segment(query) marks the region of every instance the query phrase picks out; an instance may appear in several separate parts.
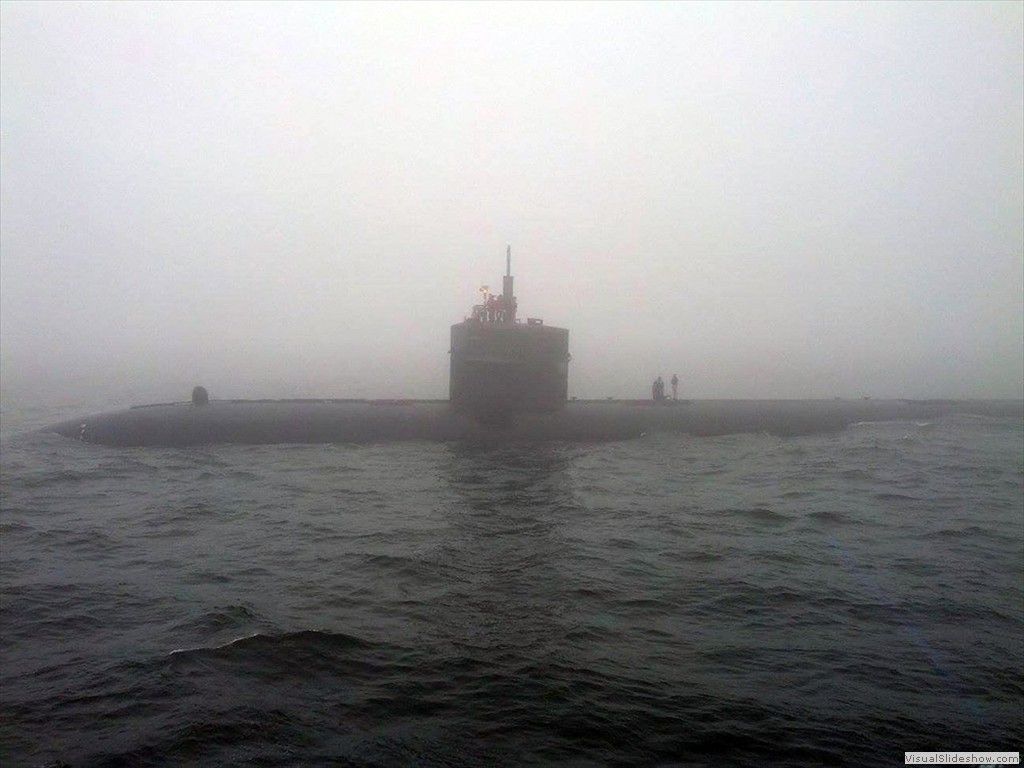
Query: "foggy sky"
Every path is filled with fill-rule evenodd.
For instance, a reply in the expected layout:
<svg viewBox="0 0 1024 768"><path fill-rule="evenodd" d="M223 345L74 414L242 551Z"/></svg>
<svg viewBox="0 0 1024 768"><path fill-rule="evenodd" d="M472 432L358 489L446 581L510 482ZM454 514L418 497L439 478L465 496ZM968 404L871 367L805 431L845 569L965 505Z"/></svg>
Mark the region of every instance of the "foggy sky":
<svg viewBox="0 0 1024 768"><path fill-rule="evenodd" d="M199 382L215 397L447 397L449 326L467 316L482 283L499 288L509 243L521 313L570 330L570 395L644 397L654 376L679 374L684 397L1022 397L1024 375L1024 3L523 4L40 4L7 2L0 5L0 378L4 399L104 391L129 402L185 398Z"/></svg>

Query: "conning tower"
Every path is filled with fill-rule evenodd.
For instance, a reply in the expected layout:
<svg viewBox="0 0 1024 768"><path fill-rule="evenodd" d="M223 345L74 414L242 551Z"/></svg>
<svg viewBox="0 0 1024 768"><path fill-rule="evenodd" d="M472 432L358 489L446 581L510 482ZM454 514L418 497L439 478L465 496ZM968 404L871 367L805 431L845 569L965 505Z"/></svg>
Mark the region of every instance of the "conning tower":
<svg viewBox="0 0 1024 768"><path fill-rule="evenodd" d="M529 317L525 323L519 321L511 265L511 246L506 251L506 272L501 295L491 295L488 285L480 288L484 300L473 307L469 317L451 327L450 401L453 407L483 420L506 418L516 413L553 411L564 407L567 397L567 378L569 357L567 329L545 326L542 319Z"/></svg>

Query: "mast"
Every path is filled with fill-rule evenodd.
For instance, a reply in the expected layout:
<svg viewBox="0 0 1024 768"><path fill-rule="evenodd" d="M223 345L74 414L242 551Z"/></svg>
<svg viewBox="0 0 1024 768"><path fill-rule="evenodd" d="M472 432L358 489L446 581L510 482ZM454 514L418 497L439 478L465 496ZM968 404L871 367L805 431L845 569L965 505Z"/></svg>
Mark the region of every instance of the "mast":
<svg viewBox="0 0 1024 768"><path fill-rule="evenodd" d="M506 274L503 279L503 295L507 302L511 302L513 295L513 283L514 279L511 273L511 247L507 245L506 260Z"/></svg>

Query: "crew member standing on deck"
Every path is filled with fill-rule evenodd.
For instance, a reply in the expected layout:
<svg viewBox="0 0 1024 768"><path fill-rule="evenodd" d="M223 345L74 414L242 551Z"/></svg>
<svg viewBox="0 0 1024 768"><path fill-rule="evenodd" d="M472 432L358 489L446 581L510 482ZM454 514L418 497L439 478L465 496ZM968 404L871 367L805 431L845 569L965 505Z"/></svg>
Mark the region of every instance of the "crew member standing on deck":
<svg viewBox="0 0 1024 768"><path fill-rule="evenodd" d="M678 376L674 373L671 380L671 384L673 395L673 400L678 400L677 391L679 381Z"/></svg>

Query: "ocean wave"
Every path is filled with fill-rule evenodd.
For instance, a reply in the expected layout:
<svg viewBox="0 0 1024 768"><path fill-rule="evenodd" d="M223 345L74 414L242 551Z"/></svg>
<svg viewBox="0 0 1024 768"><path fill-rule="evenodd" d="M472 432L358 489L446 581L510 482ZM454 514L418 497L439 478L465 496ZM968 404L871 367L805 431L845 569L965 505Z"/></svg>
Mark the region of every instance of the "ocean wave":
<svg viewBox="0 0 1024 768"><path fill-rule="evenodd" d="M889 761L907 745L1016 744L1020 733L1021 595L1020 463L1024 431L972 419L935 418L932 425L862 427L810 437L660 435L653 440L600 445L489 447L425 444L122 451L41 439L17 444L12 465L5 447L0 505L0 719L0 749L9 763L259 765L331 764L504 765L540 764L873 765Z"/></svg>
<svg viewBox="0 0 1024 768"><path fill-rule="evenodd" d="M719 515L733 517L750 521L761 524L782 525L792 522L793 518L788 515L763 507L755 507L751 508L739 508L722 510Z"/></svg>

